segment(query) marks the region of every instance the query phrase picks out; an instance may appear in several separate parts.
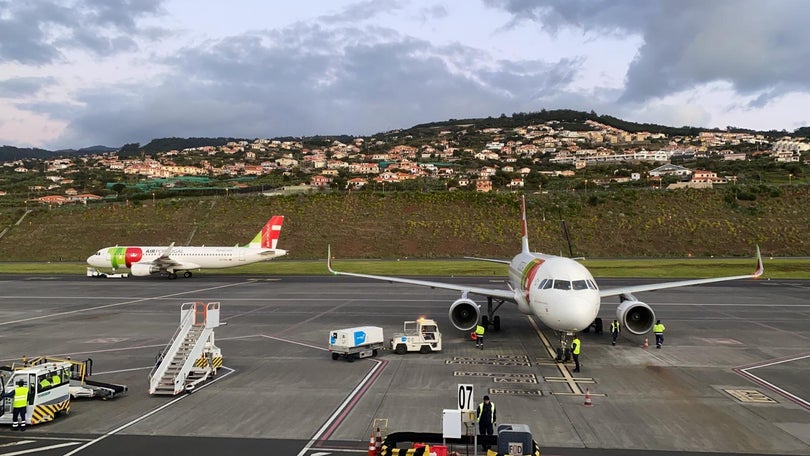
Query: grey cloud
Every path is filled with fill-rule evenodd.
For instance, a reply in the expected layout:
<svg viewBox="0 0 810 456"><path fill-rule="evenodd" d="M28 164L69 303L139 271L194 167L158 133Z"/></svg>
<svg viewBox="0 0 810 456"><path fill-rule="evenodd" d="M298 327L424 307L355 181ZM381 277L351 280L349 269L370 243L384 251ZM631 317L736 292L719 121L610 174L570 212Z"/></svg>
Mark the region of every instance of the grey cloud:
<svg viewBox="0 0 810 456"><path fill-rule="evenodd" d="M529 0L484 0L487 5L509 11L516 20L531 20L552 33L563 27L582 29L586 34L638 34L645 41L627 72L623 101L642 101L675 93L697 85L717 81L729 81L740 94L754 94L758 96L756 105L761 105L773 98L789 92L810 90L810 81L805 72L810 65L810 27L810 3L799 0L774 1L744 0L677 0L655 1L627 0L601 0L593 1L555 0L539 3Z"/></svg>
<svg viewBox="0 0 810 456"><path fill-rule="evenodd" d="M45 87L52 85L56 82L54 78L50 77L20 77L18 78L12 78L4 80L0 80L0 97L17 98L15 97L34 95Z"/></svg>
<svg viewBox="0 0 810 456"><path fill-rule="evenodd" d="M391 12L398 10L402 7L400 1L396 0L365 0L350 5L344 8L340 12L329 15L323 15L318 18L322 22L331 24L340 23L355 23L370 19L382 13Z"/></svg>
<svg viewBox="0 0 810 456"><path fill-rule="evenodd" d="M7 60L29 65L40 65L54 62L63 58L64 50L76 48L102 55L108 55L135 47L134 37L147 37L153 36L138 27L138 19L163 13L160 0L74 0L70 3L47 0L34 0L29 2L8 2L0 4L0 54L0 60Z"/></svg>
<svg viewBox="0 0 810 456"><path fill-rule="evenodd" d="M375 27L336 28L310 23L270 32L239 35L182 50L175 57L160 62L173 70L152 86L135 88L123 86L99 88L81 93L82 112L70 119L66 135L58 141L60 145L104 144L117 145L129 142L143 142L160 136L234 136L247 137L328 134L369 134L442 119L490 115L494 113L539 110L537 94L555 91L568 82L578 62L567 61L554 65L532 62L517 64L502 62L495 68L477 67L472 56L481 52L458 45L438 47L427 42Z"/></svg>

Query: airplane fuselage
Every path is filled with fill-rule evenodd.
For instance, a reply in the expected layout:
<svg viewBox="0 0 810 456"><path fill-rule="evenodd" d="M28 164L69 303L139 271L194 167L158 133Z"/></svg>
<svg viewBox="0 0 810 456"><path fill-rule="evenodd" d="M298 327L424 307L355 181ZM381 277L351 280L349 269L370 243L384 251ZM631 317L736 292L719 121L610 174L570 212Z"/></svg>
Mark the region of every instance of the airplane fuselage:
<svg viewBox="0 0 810 456"><path fill-rule="evenodd" d="M171 268L179 270L188 269L224 268L240 266L270 259L284 255L285 251L278 249L274 249L247 247L227 247L221 246L215 247L194 246L190 247L173 247L169 254L172 259L183 265ZM144 263L150 263L167 253L168 246L117 246L102 248L87 259L88 264L95 267L124 268L132 268L133 264Z"/></svg>
<svg viewBox="0 0 810 456"><path fill-rule="evenodd" d="M516 291L515 296L519 309L522 313L534 315L547 326L558 331L573 332L580 331L592 324L599 311L601 301L597 284L588 269L578 262L568 258L537 253L520 253L511 260L508 269L508 279L512 289Z"/></svg>

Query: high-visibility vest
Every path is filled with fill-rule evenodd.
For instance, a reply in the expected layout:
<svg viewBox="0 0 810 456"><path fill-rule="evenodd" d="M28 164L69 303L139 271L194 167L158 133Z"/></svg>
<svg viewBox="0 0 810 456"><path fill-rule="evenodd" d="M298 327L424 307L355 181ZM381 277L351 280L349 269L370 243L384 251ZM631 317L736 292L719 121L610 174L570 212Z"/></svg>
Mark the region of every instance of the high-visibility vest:
<svg viewBox="0 0 810 456"><path fill-rule="evenodd" d="M611 325L611 332L616 332L620 331L620 324L617 322L612 322Z"/></svg>
<svg viewBox="0 0 810 456"><path fill-rule="evenodd" d="M654 333L663 333L665 329L665 326L662 324L655 324L653 328Z"/></svg>
<svg viewBox="0 0 810 456"><path fill-rule="evenodd" d="M51 382L54 386L61 384L61 377L57 374L56 374L52 377Z"/></svg>
<svg viewBox="0 0 810 456"><path fill-rule="evenodd" d="M495 422L496 420L495 403L490 401L491 410L490 422ZM480 402L478 407L477 416L480 422L480 419L484 410L484 405L486 405L482 402Z"/></svg>
<svg viewBox="0 0 810 456"><path fill-rule="evenodd" d="M46 379L48 378L43 378L40 382L39 384L42 389L49 387L52 384Z"/></svg>
<svg viewBox="0 0 810 456"><path fill-rule="evenodd" d="M22 408L27 406L28 402L28 396L29 388L26 386L19 386L14 389L15 394L13 400L13 408Z"/></svg>
<svg viewBox="0 0 810 456"><path fill-rule="evenodd" d="M477 325L475 332L477 336L483 336L485 332L485 330L484 326L480 325Z"/></svg>
<svg viewBox="0 0 810 456"><path fill-rule="evenodd" d="M572 350L573 354L579 355L580 353L580 348L581 346L579 338L575 338L572 342Z"/></svg>

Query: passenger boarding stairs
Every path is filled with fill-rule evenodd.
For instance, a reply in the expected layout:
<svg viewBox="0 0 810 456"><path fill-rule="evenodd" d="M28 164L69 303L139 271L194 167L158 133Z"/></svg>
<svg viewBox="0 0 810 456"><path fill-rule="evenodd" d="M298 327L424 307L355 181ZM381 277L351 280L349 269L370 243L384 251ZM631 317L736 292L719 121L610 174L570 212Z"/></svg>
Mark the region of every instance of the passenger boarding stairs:
<svg viewBox="0 0 810 456"><path fill-rule="evenodd" d="M219 303L192 302L181 304L181 323L168 345L162 352L155 366L149 374L149 394L154 395L176 395L184 391L191 392L199 384L216 375L216 369L222 365L221 351L215 344L214 329L220 326L219 315Z"/></svg>

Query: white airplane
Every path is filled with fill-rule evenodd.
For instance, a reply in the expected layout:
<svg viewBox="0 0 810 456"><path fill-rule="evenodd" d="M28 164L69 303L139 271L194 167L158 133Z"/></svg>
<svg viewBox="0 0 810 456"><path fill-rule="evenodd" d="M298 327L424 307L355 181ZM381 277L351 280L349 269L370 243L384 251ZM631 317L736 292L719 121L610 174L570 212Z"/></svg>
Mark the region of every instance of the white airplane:
<svg viewBox="0 0 810 456"><path fill-rule="evenodd" d="M284 219L282 215L274 215L249 244L244 246L195 246L175 247L174 243L168 246L119 246L102 248L88 258L87 262L90 266L116 269L120 267L129 268L133 276L146 276L157 273L166 275L171 279L176 279L178 271L185 271L183 275L189 279L192 275L191 269L210 269L235 267L267 260L286 255L287 251L276 248Z"/></svg>
<svg viewBox="0 0 810 456"><path fill-rule="evenodd" d="M645 303L638 300L633 294L640 292L725 281L759 277L764 271L759 248L756 255L757 267L753 274L713 278L686 280L604 289L600 289L588 269L574 259L529 251L525 203L525 196L522 200L522 250L511 261L475 258L481 260L508 264L508 290L439 282L334 271L332 267L330 245L327 264L329 271L336 275L352 276L457 291L461 292L461 297L451 304L448 314L452 323L459 330L468 331L474 328L480 320L482 325L500 329L500 317L494 314L504 302L516 303L519 311L525 314L534 316L547 326L560 334L560 348L557 355L559 359L567 344L567 337L601 322L597 317L603 297L618 296L620 302L616 312L617 318L624 328L633 334L640 335L648 333L652 328L656 320L653 310ZM471 294L487 297L488 304L485 315L481 316L481 307L467 296Z"/></svg>

